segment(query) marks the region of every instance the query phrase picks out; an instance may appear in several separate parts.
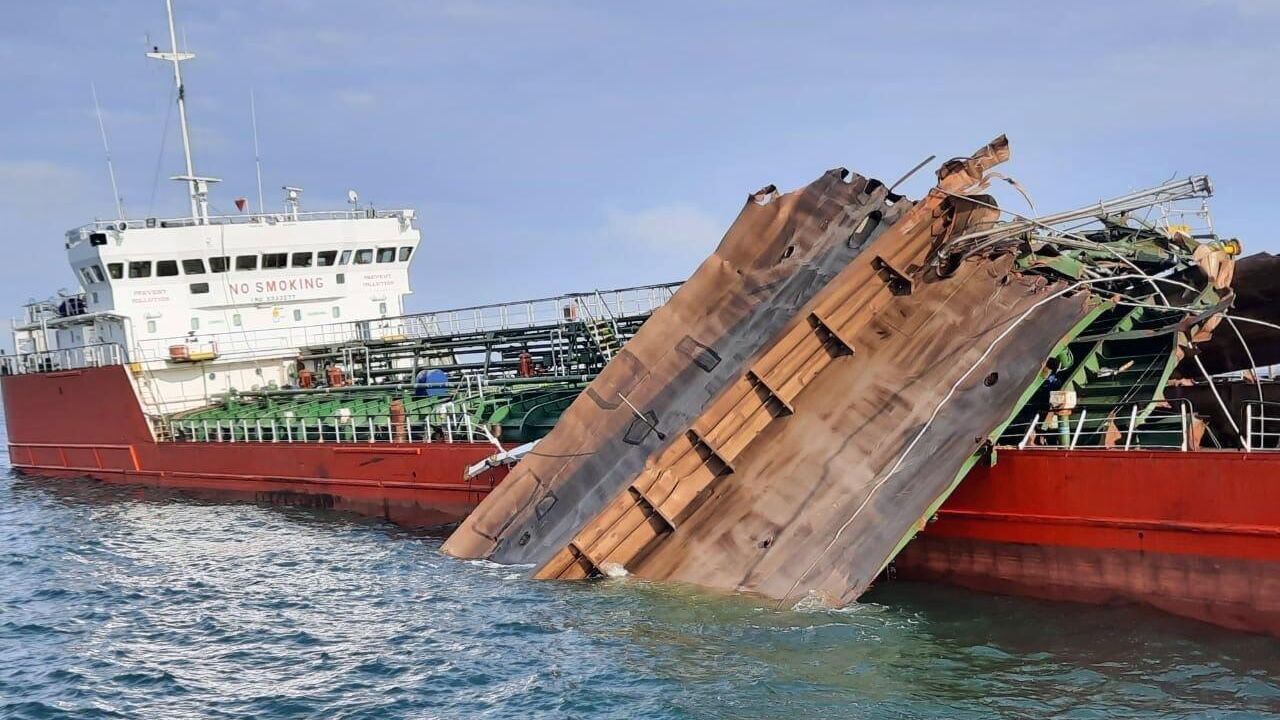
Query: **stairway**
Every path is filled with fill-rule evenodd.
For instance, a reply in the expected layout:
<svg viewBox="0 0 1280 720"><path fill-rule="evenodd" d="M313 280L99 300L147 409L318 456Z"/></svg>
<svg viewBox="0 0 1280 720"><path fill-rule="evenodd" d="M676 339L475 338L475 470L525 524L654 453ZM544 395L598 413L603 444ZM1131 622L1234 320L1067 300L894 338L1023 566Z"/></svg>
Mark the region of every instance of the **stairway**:
<svg viewBox="0 0 1280 720"><path fill-rule="evenodd" d="M1001 445L1017 445L1029 439L1036 446L1103 447L1180 447L1190 418L1187 408L1163 402L1164 388L1176 363L1175 348L1176 334L1167 331L1183 316L1171 312L1138 307L1116 306L1103 312L1056 356L1061 363L1057 376L1063 378L1060 389L1075 392L1076 403L1068 415L1060 413L1046 425L1045 418L1056 413L1050 408L1048 388L1041 387L1016 416L1000 440ZM1036 420L1035 433L1028 437L1027 428Z"/></svg>
<svg viewBox="0 0 1280 720"><path fill-rule="evenodd" d="M586 302L581 298L577 298L577 304L579 316L588 334L605 363L609 362L622 346L617 324L607 304L597 291L597 297L606 317L599 317L592 313Z"/></svg>

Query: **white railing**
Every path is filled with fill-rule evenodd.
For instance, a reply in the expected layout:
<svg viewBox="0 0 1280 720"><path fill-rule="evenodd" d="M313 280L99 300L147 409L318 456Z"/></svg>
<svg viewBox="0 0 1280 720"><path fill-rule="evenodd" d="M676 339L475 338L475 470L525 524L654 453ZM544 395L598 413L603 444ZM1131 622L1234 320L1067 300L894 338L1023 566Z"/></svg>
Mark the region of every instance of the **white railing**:
<svg viewBox="0 0 1280 720"><path fill-rule="evenodd" d="M348 444L409 443L486 443L498 445L496 438L482 425L475 423L469 414L456 412L411 413L399 419L388 414L372 415L337 414L312 417L250 416L213 419L175 419L162 426L169 432L160 434L162 440L173 442L248 443L344 443Z"/></svg>
<svg viewBox="0 0 1280 720"><path fill-rule="evenodd" d="M394 339L427 339L443 336L560 325L585 319L581 314L589 314L593 317L632 317L650 314L669 300L681 283L644 286L414 314L364 321L353 321L287 328L271 328L200 335L200 343L216 342L220 355L227 357L283 352L293 353L301 348ZM188 335L137 341L133 355L135 361L151 362L168 360L170 346L189 342Z"/></svg>
<svg viewBox="0 0 1280 720"><path fill-rule="evenodd" d="M1246 401L1243 408L1243 426L1245 450L1250 452L1259 451L1280 451L1280 403L1259 401Z"/></svg>
<svg viewBox="0 0 1280 720"><path fill-rule="evenodd" d="M211 215L204 224L215 225L270 224L324 220L359 220L396 218L413 219L415 212L407 209L377 210L366 208L361 209L310 211L301 211L294 213L289 211ZM96 220L69 231L68 235L78 236L81 232L184 227L200 224L190 216L183 217L103 220Z"/></svg>
<svg viewBox="0 0 1280 720"><path fill-rule="evenodd" d="M258 357L273 353L294 354L301 348L394 339L429 339L435 337L547 326L556 327L594 317L636 317L648 315L671 299L681 282L565 295L547 298L391 317L367 321L354 321L279 329L273 328L200 335L197 344L214 346L221 358ZM105 343L14 355L0 355L0 371L16 374L121 364L128 362L163 363L171 359L170 346L192 343L190 335L137 341L129 353L118 343Z"/></svg>
<svg viewBox="0 0 1280 720"><path fill-rule="evenodd" d="M0 373L11 375L49 372L116 365L122 365L128 362L128 355L123 346L117 343L101 343L44 351L0 355Z"/></svg>
<svg viewBox="0 0 1280 720"><path fill-rule="evenodd" d="M1169 414L1142 416L1147 403L1118 406L1084 406L1076 408L1070 415L1059 415L1052 411L1037 414L1029 421L1010 424L1001 435L1006 439L1016 436L1018 449L1074 450L1079 449L1140 450L1156 449L1186 451L1192 447L1191 439L1195 415L1190 403L1184 400L1172 400L1177 409L1169 408ZM1156 427L1155 422L1166 422L1166 427Z"/></svg>

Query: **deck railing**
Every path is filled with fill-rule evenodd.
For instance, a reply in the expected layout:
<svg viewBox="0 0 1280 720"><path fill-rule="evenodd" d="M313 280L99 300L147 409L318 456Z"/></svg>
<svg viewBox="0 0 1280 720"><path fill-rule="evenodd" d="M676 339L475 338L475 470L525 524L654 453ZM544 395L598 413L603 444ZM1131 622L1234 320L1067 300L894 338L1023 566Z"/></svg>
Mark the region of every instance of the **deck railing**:
<svg viewBox="0 0 1280 720"><path fill-rule="evenodd" d="M88 345L44 351L0 355L0 373L7 375L14 375L36 373L44 373L123 364L128 362L128 354L123 346L118 343L99 343Z"/></svg>
<svg viewBox="0 0 1280 720"><path fill-rule="evenodd" d="M1280 402L1254 400L1243 403L1241 428L1244 435L1244 443L1246 451L1280 451Z"/></svg>
<svg viewBox="0 0 1280 720"><path fill-rule="evenodd" d="M1055 411L1036 413L1030 421L1011 423L1002 434L1005 446L1014 445L1019 449L1070 450L1082 449L1141 450L1153 449L1187 451L1193 447L1192 434L1195 414L1187 400L1167 400L1168 405L1158 417L1145 412L1149 403L1125 405L1080 405L1069 414L1050 417ZM1016 444L1008 442L1011 437L1019 438Z"/></svg>
<svg viewBox="0 0 1280 720"><path fill-rule="evenodd" d="M157 433L160 440L174 442L257 443L345 443L349 444L392 443L485 443L497 445L497 439L486 427L475 422L469 414L454 412L427 412L395 417L388 414L360 415L339 413L334 415L309 417L249 416L212 419L174 419L161 427L168 432Z"/></svg>
<svg viewBox="0 0 1280 720"><path fill-rule="evenodd" d="M646 316L667 302L681 283L671 283L565 295L547 298L412 314L377 319L305 326L238 331L198 336L201 343L215 342L222 357L231 357L275 351L292 353L302 348L386 340L412 340L548 326L553 327L594 317L627 317ZM189 342L189 336L138 341L133 360L147 362L168 360L170 346Z"/></svg>
<svg viewBox="0 0 1280 720"><path fill-rule="evenodd" d="M215 347L219 358L268 355L273 352L292 354L309 347L401 339L421 339L546 326L554 327L595 317L643 317L665 304L682 283L673 283L617 289L382 318L286 328L272 328L200 335L197 345ZM136 341L128 352L120 343L101 343L32 353L0 354L0 372L19 374L138 362L169 362L172 346L192 343L191 335Z"/></svg>
<svg viewBox="0 0 1280 720"><path fill-rule="evenodd" d="M370 208L338 210L264 212L221 215L210 215L203 223L189 216L159 218L155 217L126 219L96 220L68 231L68 235L78 235L83 231L118 231L210 225L274 224L323 220L344 220L399 219L412 220L416 214L413 210L405 209L377 210Z"/></svg>

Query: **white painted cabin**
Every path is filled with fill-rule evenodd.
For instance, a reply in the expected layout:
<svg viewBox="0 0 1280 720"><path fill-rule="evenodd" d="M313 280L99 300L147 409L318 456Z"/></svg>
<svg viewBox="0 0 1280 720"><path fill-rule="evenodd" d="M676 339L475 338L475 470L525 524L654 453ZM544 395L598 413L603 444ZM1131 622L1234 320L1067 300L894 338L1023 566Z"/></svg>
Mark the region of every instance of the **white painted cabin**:
<svg viewBox="0 0 1280 720"><path fill-rule="evenodd" d="M67 258L83 290L79 294L28 304L24 318L14 324L14 343L17 354L44 353L57 365L87 364L81 359L58 360L58 351L104 354L90 364L129 361L138 380L140 397L156 415L205 404L210 396L233 388L247 390L290 385L292 365L301 347L322 343L357 343L398 334L409 287L409 269L421 239L413 210L298 212L295 205L286 213L94 222L66 233Z"/></svg>

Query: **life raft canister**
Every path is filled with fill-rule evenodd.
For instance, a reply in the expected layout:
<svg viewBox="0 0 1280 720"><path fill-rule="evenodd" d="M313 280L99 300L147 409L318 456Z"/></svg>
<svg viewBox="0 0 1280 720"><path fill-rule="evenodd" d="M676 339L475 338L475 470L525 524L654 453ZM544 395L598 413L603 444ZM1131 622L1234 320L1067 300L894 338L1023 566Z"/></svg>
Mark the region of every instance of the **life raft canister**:
<svg viewBox="0 0 1280 720"><path fill-rule="evenodd" d="M402 443L407 441L406 422L406 416L405 407L402 399L395 398L390 401L389 408L390 422L392 430L392 438L394 442Z"/></svg>

